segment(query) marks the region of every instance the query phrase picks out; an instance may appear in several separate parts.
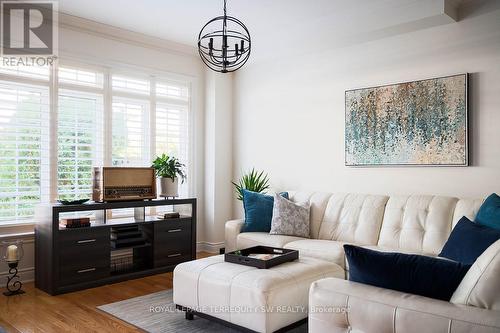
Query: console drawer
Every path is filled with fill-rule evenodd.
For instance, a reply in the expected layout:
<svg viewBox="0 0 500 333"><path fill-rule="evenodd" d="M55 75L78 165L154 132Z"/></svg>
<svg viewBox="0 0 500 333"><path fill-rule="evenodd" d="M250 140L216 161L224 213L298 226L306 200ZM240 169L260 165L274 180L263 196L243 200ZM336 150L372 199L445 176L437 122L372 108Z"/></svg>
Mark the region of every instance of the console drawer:
<svg viewBox="0 0 500 333"><path fill-rule="evenodd" d="M168 222L155 224L154 236L155 258L157 253L162 255L169 254L173 252L183 252L190 251L191 247L191 227L190 220L185 221L176 221L172 223Z"/></svg>
<svg viewBox="0 0 500 333"><path fill-rule="evenodd" d="M82 261L74 260L74 262L70 264L60 264L60 284L71 284L97 280L98 279L108 277L110 274L110 260L106 255L101 254L101 259L96 260L95 257L91 260L84 260Z"/></svg>
<svg viewBox="0 0 500 333"><path fill-rule="evenodd" d="M96 228L96 230L66 230L59 233L60 238L59 247L59 256L61 268L69 265L71 266L75 263L85 264L94 262L96 258L105 257L109 257L110 245L110 241L109 230L105 229Z"/></svg>
<svg viewBox="0 0 500 333"><path fill-rule="evenodd" d="M191 231L185 230L175 229L173 230L168 230L157 232L155 234L154 240L155 256L156 258L156 254L168 254L172 252L181 252L190 251L191 247Z"/></svg>
<svg viewBox="0 0 500 333"><path fill-rule="evenodd" d="M183 262L192 260L191 253L190 249L189 251L183 251L185 252L180 251L161 254L161 256L156 257L156 255L154 261L155 267L159 267L172 265L176 265Z"/></svg>
<svg viewBox="0 0 500 333"><path fill-rule="evenodd" d="M189 218L179 218L181 219L176 219L160 221L155 222L154 226L155 230L155 234L157 232L161 232L184 231L191 231L191 219Z"/></svg>
<svg viewBox="0 0 500 333"><path fill-rule="evenodd" d="M107 243L108 245L110 242L110 232L108 228L89 228L85 229L65 230L59 232L59 244L61 249L78 248L88 248L94 246L101 246Z"/></svg>

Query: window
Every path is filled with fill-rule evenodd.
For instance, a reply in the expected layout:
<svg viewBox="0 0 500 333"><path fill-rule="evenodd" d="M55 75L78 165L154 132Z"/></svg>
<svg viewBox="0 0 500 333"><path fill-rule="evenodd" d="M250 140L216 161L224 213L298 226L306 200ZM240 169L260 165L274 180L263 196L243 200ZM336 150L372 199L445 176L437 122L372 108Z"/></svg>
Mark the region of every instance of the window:
<svg viewBox="0 0 500 333"><path fill-rule="evenodd" d="M182 163L186 164L188 160L188 116L187 107L183 106L178 106L158 103L156 109L156 154L166 153L178 157ZM187 183L179 184L179 194L182 196L186 196L188 192Z"/></svg>
<svg viewBox="0 0 500 333"><path fill-rule="evenodd" d="M57 195L59 199L74 200L84 197L89 198L92 192L92 166L103 165L103 146L104 142L103 135L103 93L104 75L101 71L62 66L58 68L58 85L57 142Z"/></svg>
<svg viewBox="0 0 500 333"><path fill-rule="evenodd" d="M150 91L150 82L146 80L139 79L126 77L119 75L113 75L112 86L113 90L140 94L149 95Z"/></svg>
<svg viewBox="0 0 500 333"><path fill-rule="evenodd" d="M148 126L149 122L148 118L149 104L145 101L120 98L116 98L113 102L112 123L112 162L113 166L145 166L151 164L151 158L149 153L148 134L149 136Z"/></svg>
<svg viewBox="0 0 500 333"><path fill-rule="evenodd" d="M26 78L39 80L48 81L50 77L50 68L47 66L24 66L20 65L16 66L7 66L0 62L0 73L4 74L8 74Z"/></svg>
<svg viewBox="0 0 500 333"><path fill-rule="evenodd" d="M166 153L178 157L183 164L189 165L189 125L189 87L182 83L171 81L158 80L156 84L156 90L155 127L155 144L156 154ZM182 196L188 196L188 185L190 180L188 178L185 183L179 185L179 194Z"/></svg>
<svg viewBox="0 0 500 333"><path fill-rule="evenodd" d="M0 87L0 215L0 221L28 218L34 214L34 204L44 200L48 201L48 194L49 186L46 172L49 165L49 88L45 87L13 83L1 82Z"/></svg>
<svg viewBox="0 0 500 333"><path fill-rule="evenodd" d="M158 97L165 97L179 100L187 102L189 97L189 91L188 86L183 85L178 83L170 82L160 82L156 84L156 93Z"/></svg>
<svg viewBox="0 0 500 333"><path fill-rule="evenodd" d="M189 122L190 92L187 83L167 80L158 80L153 76L116 75L105 69L97 69L85 66L64 66L57 67L57 83L51 86L51 70L47 67L0 67L0 224L18 222L32 218L36 204L57 199L70 199L89 198L91 194L92 167L104 165L123 166L149 166L155 154L168 153L176 156L189 167ZM189 195L188 187L186 183L180 187L180 195ZM51 140L51 133L55 133L55 140Z"/></svg>
<svg viewBox="0 0 500 333"><path fill-rule="evenodd" d="M85 70L75 68L65 67L60 67L58 73L58 79L60 83L73 84L83 86L93 87L98 88L103 88L103 81L104 79L103 74L97 71Z"/></svg>
<svg viewBox="0 0 500 333"><path fill-rule="evenodd" d="M57 134L58 142L58 197L65 200L76 199L83 197L90 197L92 192L92 167L103 164L102 154L103 150L102 111L103 105L102 96L98 94L80 92L69 90L59 90L58 130Z"/></svg>

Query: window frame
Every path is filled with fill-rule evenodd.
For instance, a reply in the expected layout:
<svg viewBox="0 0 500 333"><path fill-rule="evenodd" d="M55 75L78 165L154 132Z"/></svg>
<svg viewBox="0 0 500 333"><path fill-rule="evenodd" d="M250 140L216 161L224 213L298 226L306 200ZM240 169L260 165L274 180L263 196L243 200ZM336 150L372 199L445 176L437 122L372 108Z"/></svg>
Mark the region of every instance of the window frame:
<svg viewBox="0 0 500 333"><path fill-rule="evenodd" d="M183 105L188 113L187 134L188 139L187 150L187 172L190 176L188 187L188 196L194 195L196 187L195 162L195 143L196 139L195 132L196 111L193 107L197 94L196 88L198 79L196 77L163 71L152 68L147 68L117 64L97 64L85 60L65 58L59 60L49 68L49 80L13 75L15 74L0 73L0 80L4 82L14 82L49 87L49 168L48 173L49 187L48 202L40 202L48 204L56 202L58 191L58 109L59 89L73 90L79 92L98 93L103 95L103 101L102 138L103 142L102 153L104 166L112 166L112 112L113 96L117 96L149 100L149 105L149 154L152 161L156 153L156 128L155 124L157 99L164 103ZM97 71L103 74L103 88L74 84L66 82L58 82L58 67L66 67L74 69ZM112 84L112 75L117 75L149 80L150 88L150 95L120 91L113 91ZM156 84L157 80L161 82L176 82L187 87L188 91L187 101L161 96L156 96ZM33 217L23 219L19 218L11 221L0 221L0 235L9 230L32 230L35 224Z"/></svg>

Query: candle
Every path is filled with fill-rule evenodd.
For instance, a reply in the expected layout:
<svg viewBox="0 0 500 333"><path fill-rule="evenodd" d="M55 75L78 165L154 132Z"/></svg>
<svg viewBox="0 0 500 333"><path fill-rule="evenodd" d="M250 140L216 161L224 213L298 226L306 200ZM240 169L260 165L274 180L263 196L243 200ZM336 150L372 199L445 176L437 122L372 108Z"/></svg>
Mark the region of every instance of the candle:
<svg viewBox="0 0 500 333"><path fill-rule="evenodd" d="M15 245L9 245L7 248L6 258L7 262L13 262L18 261L18 247Z"/></svg>

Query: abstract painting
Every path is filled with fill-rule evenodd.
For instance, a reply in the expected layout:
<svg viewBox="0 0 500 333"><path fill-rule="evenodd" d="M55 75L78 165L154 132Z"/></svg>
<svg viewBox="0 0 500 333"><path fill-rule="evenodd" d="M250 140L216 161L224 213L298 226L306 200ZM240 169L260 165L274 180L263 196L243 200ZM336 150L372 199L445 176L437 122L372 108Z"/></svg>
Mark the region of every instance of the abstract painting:
<svg viewBox="0 0 500 333"><path fill-rule="evenodd" d="M439 166L468 166L467 73L452 76L360 89L345 91L345 165L350 166L416 165Z"/></svg>

